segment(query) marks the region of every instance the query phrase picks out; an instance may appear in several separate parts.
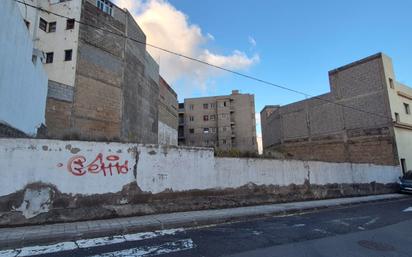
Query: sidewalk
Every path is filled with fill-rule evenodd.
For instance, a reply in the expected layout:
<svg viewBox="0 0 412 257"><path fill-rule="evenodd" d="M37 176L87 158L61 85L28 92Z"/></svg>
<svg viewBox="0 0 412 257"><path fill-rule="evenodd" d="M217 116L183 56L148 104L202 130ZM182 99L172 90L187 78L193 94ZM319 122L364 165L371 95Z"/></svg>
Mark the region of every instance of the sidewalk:
<svg viewBox="0 0 412 257"><path fill-rule="evenodd" d="M66 241L71 241L79 239L149 231L182 227L190 227L236 221L273 215L292 213L297 213L310 210L377 201L400 199L408 196L399 194L388 194L382 195L346 198L276 204L224 209L184 212L112 219L65 223L47 225L29 226L13 228L4 228L0 229L0 250L6 249Z"/></svg>

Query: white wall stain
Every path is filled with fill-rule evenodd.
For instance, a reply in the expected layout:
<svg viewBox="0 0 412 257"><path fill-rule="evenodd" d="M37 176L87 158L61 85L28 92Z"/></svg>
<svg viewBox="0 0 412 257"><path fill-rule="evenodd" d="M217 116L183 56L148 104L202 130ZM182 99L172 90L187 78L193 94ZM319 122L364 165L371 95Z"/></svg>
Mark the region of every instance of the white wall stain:
<svg viewBox="0 0 412 257"><path fill-rule="evenodd" d="M16 208L16 211L21 211L23 216L28 219L49 211L49 207L51 204L50 193L50 188L32 189L29 188L25 190L24 197L23 201L20 207Z"/></svg>

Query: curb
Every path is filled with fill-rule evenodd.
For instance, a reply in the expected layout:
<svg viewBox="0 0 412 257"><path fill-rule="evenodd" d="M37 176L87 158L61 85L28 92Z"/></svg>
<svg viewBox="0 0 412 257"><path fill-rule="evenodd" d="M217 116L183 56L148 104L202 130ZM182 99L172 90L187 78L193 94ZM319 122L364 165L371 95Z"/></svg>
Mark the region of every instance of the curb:
<svg viewBox="0 0 412 257"><path fill-rule="evenodd" d="M373 202L394 200L407 199L408 195L396 194L380 195L310 201L274 204L224 209L173 213L110 219L47 225L42 225L0 229L0 249L7 249L18 248L35 245L47 244L51 244L64 241L71 241L81 239L151 231L164 229L196 227L200 226L220 224L230 222L237 222L254 219L293 214L329 208L336 208Z"/></svg>

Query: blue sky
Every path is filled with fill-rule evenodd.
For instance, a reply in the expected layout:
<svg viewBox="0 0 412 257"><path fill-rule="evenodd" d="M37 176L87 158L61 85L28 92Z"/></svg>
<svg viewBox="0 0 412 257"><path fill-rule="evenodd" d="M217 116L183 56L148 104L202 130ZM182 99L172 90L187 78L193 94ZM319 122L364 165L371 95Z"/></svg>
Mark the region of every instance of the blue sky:
<svg viewBox="0 0 412 257"><path fill-rule="evenodd" d="M393 59L397 80L412 87L412 0L385 1L381 0L352 0L338 1L324 0L304 1L290 0L286 1L216 0L199 1L169 0L150 0L159 4L168 4L177 11L185 15L186 25L193 33L200 33L207 41L194 43L202 51L206 50L229 59L235 49L243 54L231 60L252 61L247 64L237 66L232 63L235 70L269 81L314 95L329 92L328 71L364 57L383 51ZM181 101L185 97L194 97L212 95L229 94L232 89L239 89L242 93L255 93L256 112L260 112L265 105L278 104L282 105L302 99L302 96L229 74L199 71L189 65L181 69L179 77L168 76ZM171 41L185 39L187 34L171 36L163 46L178 51L186 51ZM149 38L159 32L147 31L156 28L144 24L150 24L150 18L139 17L138 23L143 25L143 29ZM165 57L153 55L160 63L161 73L170 68ZM166 24L164 30L178 30L181 24L174 27L170 19ZM194 72L202 73L202 86L198 87L199 82L192 77ZM151 16L167 16L152 5L153 12ZM140 4L151 2L141 0L136 2ZM184 54L195 54L195 51L189 51ZM134 13L143 12L142 8ZM256 44L250 41L252 37ZM159 44L163 42L152 41Z"/></svg>

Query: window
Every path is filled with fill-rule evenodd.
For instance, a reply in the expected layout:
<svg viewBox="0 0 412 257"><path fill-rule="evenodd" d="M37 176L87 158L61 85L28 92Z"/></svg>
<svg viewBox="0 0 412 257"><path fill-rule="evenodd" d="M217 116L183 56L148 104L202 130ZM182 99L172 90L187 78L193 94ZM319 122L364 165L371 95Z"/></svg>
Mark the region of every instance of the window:
<svg viewBox="0 0 412 257"><path fill-rule="evenodd" d="M213 120L211 121L215 120L215 115L210 115L210 120Z"/></svg>
<svg viewBox="0 0 412 257"><path fill-rule="evenodd" d="M391 89L394 89L394 85L393 80L392 78L389 78L389 85Z"/></svg>
<svg viewBox="0 0 412 257"><path fill-rule="evenodd" d="M96 4L99 9L106 13L110 15L112 15L112 8L113 6L111 2L107 0L96 0Z"/></svg>
<svg viewBox="0 0 412 257"><path fill-rule="evenodd" d="M209 133L209 128L203 128L203 133L205 134Z"/></svg>
<svg viewBox="0 0 412 257"><path fill-rule="evenodd" d="M49 52L47 53L46 54L46 63L53 63L54 52L53 54L53 52Z"/></svg>
<svg viewBox="0 0 412 257"><path fill-rule="evenodd" d="M47 28L47 23L44 19L40 18L39 27L40 29L46 32Z"/></svg>
<svg viewBox="0 0 412 257"><path fill-rule="evenodd" d="M65 61L71 61L72 59L72 50L71 49L69 50L65 50Z"/></svg>
<svg viewBox="0 0 412 257"><path fill-rule="evenodd" d="M211 129L211 133L216 133L216 128L214 127L212 128Z"/></svg>
<svg viewBox="0 0 412 257"><path fill-rule="evenodd" d="M223 144L226 144L226 140L224 138L222 141Z"/></svg>
<svg viewBox="0 0 412 257"><path fill-rule="evenodd" d="M396 122L400 122L400 119L399 114L395 112L395 120Z"/></svg>
<svg viewBox="0 0 412 257"><path fill-rule="evenodd" d="M226 100L223 104L226 108L227 105Z"/></svg>
<svg viewBox="0 0 412 257"><path fill-rule="evenodd" d="M48 31L49 33L57 31L56 30L56 25L57 27L56 22L50 22L48 25Z"/></svg>
<svg viewBox="0 0 412 257"><path fill-rule="evenodd" d="M75 19L67 19L66 24L66 30L74 29L75 23Z"/></svg>
<svg viewBox="0 0 412 257"><path fill-rule="evenodd" d="M405 112L406 114L410 114L410 109L409 104L404 103Z"/></svg>
<svg viewBox="0 0 412 257"><path fill-rule="evenodd" d="M208 121L209 120L209 116L208 115L204 115L203 118L204 121Z"/></svg>
<svg viewBox="0 0 412 257"><path fill-rule="evenodd" d="M194 110L194 105L192 104L189 106L190 110Z"/></svg>
<svg viewBox="0 0 412 257"><path fill-rule="evenodd" d="M194 129L192 128L193 129L189 129L189 133L192 134L194 134Z"/></svg>
<svg viewBox="0 0 412 257"><path fill-rule="evenodd" d="M208 104L206 103L207 104L203 104L203 109L208 109Z"/></svg>
<svg viewBox="0 0 412 257"><path fill-rule="evenodd" d="M215 109L216 108L216 104L215 103L211 103L210 106L211 109Z"/></svg>
<svg viewBox="0 0 412 257"><path fill-rule="evenodd" d="M227 129L226 127L223 127L223 130L224 132L228 130Z"/></svg>
<svg viewBox="0 0 412 257"><path fill-rule="evenodd" d="M192 116L190 116L189 119L190 121L194 121L194 117Z"/></svg>
<svg viewBox="0 0 412 257"><path fill-rule="evenodd" d="M26 20L24 20L25 24L28 30L30 27L30 22Z"/></svg>

